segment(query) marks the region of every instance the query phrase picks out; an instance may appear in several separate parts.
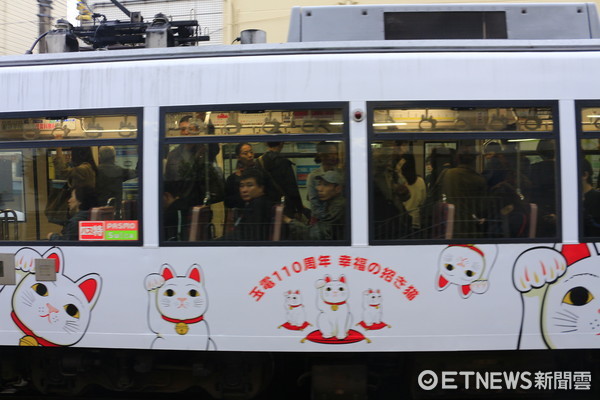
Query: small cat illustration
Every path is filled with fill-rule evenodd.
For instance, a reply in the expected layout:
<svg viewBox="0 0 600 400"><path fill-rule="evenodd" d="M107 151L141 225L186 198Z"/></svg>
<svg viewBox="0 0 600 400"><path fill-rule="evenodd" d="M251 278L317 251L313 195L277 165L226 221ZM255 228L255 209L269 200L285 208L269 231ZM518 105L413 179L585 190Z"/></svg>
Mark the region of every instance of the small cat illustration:
<svg viewBox="0 0 600 400"><path fill-rule="evenodd" d="M344 275L341 275L338 280L333 280L329 275L325 275L324 279L316 281L316 288L318 289L317 302L317 306L320 311L317 323L323 338L330 338L334 337L341 340L347 337L352 321L352 316L347 301L349 297L349 289Z"/></svg>
<svg viewBox="0 0 600 400"><path fill-rule="evenodd" d="M305 309L303 303L302 296L299 290L291 291L293 290L289 290L284 293L284 306L286 314L286 318L287 322L279 326L279 328L283 327L292 330L302 330L311 325L306 320Z"/></svg>
<svg viewBox="0 0 600 400"><path fill-rule="evenodd" d="M363 320L357 325L359 325L368 330L375 329L380 329L388 325L382 321L383 315L383 301L381 293L379 289L375 290L370 289L363 291L363 314L362 312Z"/></svg>
<svg viewBox="0 0 600 400"><path fill-rule="evenodd" d="M211 339L208 324L204 317L208 307L208 300L200 265L194 264L190 267L185 276L177 276L173 268L168 264L163 264L159 274L151 274L146 277L145 284L149 294L149 311L148 315L150 329L157 335L152 344L151 348L172 349L183 349L206 350L214 348L214 343Z"/></svg>
<svg viewBox="0 0 600 400"><path fill-rule="evenodd" d="M600 256L594 244L574 244L572 245L557 245L556 248L540 247L529 249L519 255L513 267L513 284L521 294L523 305L523 315L517 348L533 349L548 348L564 349L569 348L600 348Z"/></svg>
<svg viewBox="0 0 600 400"><path fill-rule="evenodd" d="M25 335L20 339L19 346L44 346L48 347L65 346L71 346L79 342L85 334L91 319L91 311L99 297L101 286L101 277L97 274L88 274L75 281L64 275L64 258L60 248L52 248L42 255L30 248L22 248L15 255L17 268L26 273L16 286L12 298L12 320ZM56 281L37 281L33 267L35 258L45 258L55 260L56 268Z"/></svg>
<svg viewBox="0 0 600 400"><path fill-rule="evenodd" d="M489 287L488 277L495 260L496 248L492 246L484 247L486 246L462 245L450 245L441 252L439 259L439 269L436 279L436 290L443 291L452 284L458 286L459 294L464 298L468 298L472 293L476 293L480 294L486 292ZM489 258L493 261L486 267L486 257L483 250L486 250ZM494 255L490 257L490 252Z"/></svg>

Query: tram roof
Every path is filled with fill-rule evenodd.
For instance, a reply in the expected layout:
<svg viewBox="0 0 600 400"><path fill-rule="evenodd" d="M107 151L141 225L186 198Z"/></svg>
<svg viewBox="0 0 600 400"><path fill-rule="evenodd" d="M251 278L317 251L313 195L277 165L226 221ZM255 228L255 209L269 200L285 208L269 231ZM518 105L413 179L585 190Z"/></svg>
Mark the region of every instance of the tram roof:
<svg viewBox="0 0 600 400"><path fill-rule="evenodd" d="M351 54L364 53L409 53L474 52L563 52L600 51L600 39L548 40L510 40L484 39L482 40L421 40L373 41L294 43L268 44L251 44L235 46L225 45L190 47L180 47L153 49L126 49L106 51L93 51L74 53L54 53L8 56L0 57L0 67L72 64L106 62L200 58L287 55Z"/></svg>
<svg viewBox="0 0 600 400"><path fill-rule="evenodd" d="M249 56L380 53L499 52L595 52L600 50L600 20L594 3L555 3L541 4L485 3L481 4L448 4L340 6L293 7L288 42L269 44L214 45L86 51L81 52L36 54L0 57L0 67L72 64L106 62Z"/></svg>

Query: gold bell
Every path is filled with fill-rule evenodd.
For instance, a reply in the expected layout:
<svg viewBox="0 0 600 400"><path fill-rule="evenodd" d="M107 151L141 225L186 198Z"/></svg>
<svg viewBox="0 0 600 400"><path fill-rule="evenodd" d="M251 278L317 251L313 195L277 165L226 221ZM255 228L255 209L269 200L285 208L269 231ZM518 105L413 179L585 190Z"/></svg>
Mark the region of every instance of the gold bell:
<svg viewBox="0 0 600 400"><path fill-rule="evenodd" d="M175 331L180 335L184 335L188 333L189 329L188 324L183 322L182 322L175 324Z"/></svg>

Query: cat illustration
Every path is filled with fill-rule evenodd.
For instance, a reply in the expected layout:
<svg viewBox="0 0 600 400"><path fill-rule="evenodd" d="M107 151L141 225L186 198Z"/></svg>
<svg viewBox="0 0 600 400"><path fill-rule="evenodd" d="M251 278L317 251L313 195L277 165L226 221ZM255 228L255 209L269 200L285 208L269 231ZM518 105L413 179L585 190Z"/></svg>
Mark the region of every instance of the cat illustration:
<svg viewBox="0 0 600 400"><path fill-rule="evenodd" d="M442 291L453 284L458 286L459 292L462 298L467 298L473 293L481 294L486 292L489 287L488 278L494 263L497 252L497 248L493 246L455 245L450 245L441 252L439 259L439 269L436 279L436 286L437 290ZM493 262L486 266L486 257L484 250L488 253L488 257Z"/></svg>
<svg viewBox="0 0 600 400"><path fill-rule="evenodd" d="M19 346L44 346L48 347L65 346L71 346L79 342L85 334L91 319L91 312L99 297L101 286L101 277L97 274L88 274L75 281L64 275L64 258L60 248L52 248L42 255L30 248L22 248L15 254L16 268L26 273L15 288L12 298L12 320L25 335L19 342ZM56 281L37 281L34 269L34 261L37 258L55 259L56 271Z"/></svg>
<svg viewBox="0 0 600 400"><path fill-rule="evenodd" d="M294 291L290 290L284 293L284 306L286 313L286 318L287 322L279 326L279 328L283 327L292 330L303 330L312 324L307 322L302 297L299 290Z"/></svg>
<svg viewBox="0 0 600 400"><path fill-rule="evenodd" d="M168 264L163 264L159 274L151 274L146 277L145 284L149 294L149 310L148 315L150 329L157 335L152 344L151 348L170 349L184 349L203 350L214 349L214 343L211 339L208 324L204 317L208 307L208 300L200 265L194 264L190 267L185 276L177 276L173 268Z"/></svg>
<svg viewBox="0 0 600 400"><path fill-rule="evenodd" d="M379 289L375 290L370 289L363 291L363 311L362 316L363 318L361 322L357 324L368 330L372 330L381 329L389 325L382 321L383 315L383 302L381 293Z"/></svg>
<svg viewBox="0 0 600 400"><path fill-rule="evenodd" d="M340 275L339 280L332 280L329 275L325 275L325 279L316 281L316 288L318 289L317 302L317 306L320 311L317 322L319 331L321 332L323 338L336 338L340 340L344 339L348 336L348 332L352 322L352 316L347 301L349 297L349 289L344 275Z"/></svg>
<svg viewBox="0 0 600 400"><path fill-rule="evenodd" d="M522 294L523 312L517 348L535 349L546 348L560 349L571 348L600 348L600 256L594 244L576 244L551 247L538 247L526 250L516 260L513 267L513 285Z"/></svg>

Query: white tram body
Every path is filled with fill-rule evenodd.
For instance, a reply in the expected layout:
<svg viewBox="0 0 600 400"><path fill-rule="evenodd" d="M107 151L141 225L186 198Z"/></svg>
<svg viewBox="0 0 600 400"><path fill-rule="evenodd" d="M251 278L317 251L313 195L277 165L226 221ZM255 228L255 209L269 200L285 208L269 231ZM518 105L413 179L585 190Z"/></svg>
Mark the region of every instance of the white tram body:
<svg viewBox="0 0 600 400"><path fill-rule="evenodd" d="M20 355L17 346L66 347L87 349L188 350L216 352L371 353L600 348L600 250L582 231L579 159L584 148L594 158L593 142L600 137L593 117L600 108L600 50L595 9L587 4L568 4L564 8L591 24L586 37L448 40L389 40L331 41L129 50L17 56L0 58L0 118L3 122L0 154L21 154L25 169L36 169L36 182L21 174L25 218L17 217L21 238L6 237L2 244L3 280L0 289L0 344ZM168 125L186 113L212 112L215 135L199 135L197 140L231 146L241 142L263 143L271 138L297 144L293 151L313 154L316 141L335 140L343 153L346 203L346 234L340 241L287 241L254 243L225 241L169 242L162 236L162 174L167 145L174 146L188 140L171 134ZM550 138L556 147L555 192L557 221L554 234L547 237L455 237L377 240L374 236L373 153L389 133L391 139L412 141L420 176L424 175L428 142L461 142L462 135L476 143L483 166L483 141L517 138L525 154L536 149L528 143ZM39 152L56 148L60 146L118 146L125 142L137 157L137 222L131 227L112 227L135 232L134 241L48 241L43 202L49 201L39 183L50 179L50 157L39 157ZM94 136L92 126L77 128L77 117L124 115L135 125L135 135ZM284 130L287 109L301 122L304 115L325 108L341 121L339 131ZM199 315L164 319L160 312L167 290L184 290L192 286ZM489 126L491 117L514 107L518 110L550 110L533 129L520 129L528 116L516 115L517 133ZM456 122L457 109L488 110L483 127L462 129L442 128ZM452 275L446 268L454 256L475 269L465 276ZM34 137L14 137L14 120L37 126ZM438 129L402 128L429 118L427 111L435 116ZM31 300L26 289L55 298L59 305ZM379 114L385 114L397 130L374 129ZM72 123L70 136L51 136L60 124ZM227 176L232 170L223 150L216 161ZM279 118L282 130L260 130ZM237 124L255 124L254 130L236 132ZM35 168L27 158L28 151L37 154ZM39 235L28 233L37 217ZM74 301L79 313L66 309ZM359 5L340 10L364 10ZM215 219L220 205L212 204ZM306 15L306 7L293 15ZM73 135L81 129L89 135ZM519 12L529 6L515 5Z"/></svg>

